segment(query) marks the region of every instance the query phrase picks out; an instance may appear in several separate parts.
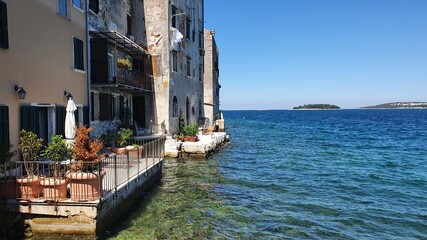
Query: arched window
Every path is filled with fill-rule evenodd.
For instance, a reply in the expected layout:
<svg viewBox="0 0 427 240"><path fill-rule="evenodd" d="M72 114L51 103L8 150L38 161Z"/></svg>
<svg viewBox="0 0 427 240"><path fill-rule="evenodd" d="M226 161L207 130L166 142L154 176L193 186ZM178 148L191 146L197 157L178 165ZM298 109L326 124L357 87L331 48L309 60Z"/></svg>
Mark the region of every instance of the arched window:
<svg viewBox="0 0 427 240"><path fill-rule="evenodd" d="M172 105L173 109L173 117L178 117L178 103L177 98L175 95L173 98L173 107Z"/></svg>

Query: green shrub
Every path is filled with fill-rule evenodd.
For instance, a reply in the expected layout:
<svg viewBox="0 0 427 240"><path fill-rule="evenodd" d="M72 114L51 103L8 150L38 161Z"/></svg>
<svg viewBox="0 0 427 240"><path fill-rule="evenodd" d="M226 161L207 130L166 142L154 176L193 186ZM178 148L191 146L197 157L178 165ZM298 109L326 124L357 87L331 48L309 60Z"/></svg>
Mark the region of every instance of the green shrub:
<svg viewBox="0 0 427 240"><path fill-rule="evenodd" d="M192 137L196 136L199 130L198 126L195 124L191 124L186 126L185 126L182 131L182 133L186 136L192 136Z"/></svg>

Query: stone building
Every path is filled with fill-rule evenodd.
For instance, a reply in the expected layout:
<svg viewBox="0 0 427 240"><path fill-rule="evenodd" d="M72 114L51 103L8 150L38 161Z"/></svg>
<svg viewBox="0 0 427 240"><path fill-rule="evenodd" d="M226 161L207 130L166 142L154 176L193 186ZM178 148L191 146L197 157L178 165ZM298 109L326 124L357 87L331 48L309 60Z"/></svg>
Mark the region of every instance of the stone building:
<svg viewBox="0 0 427 240"><path fill-rule="evenodd" d="M153 86L151 58L146 49L147 44L146 39L144 9L144 1L138 0L111 1L106 0L90 1L89 22L90 50L90 82L91 86L90 93L91 110L90 115L91 125L95 130L94 135L104 133L108 130L117 130L119 126L128 127L132 126L144 129L143 134L152 134L152 129L149 124L154 120Z"/></svg>
<svg viewBox="0 0 427 240"><path fill-rule="evenodd" d="M203 70L204 38L203 34L204 24L204 0L144 0L146 28L148 45L148 50L153 59L153 67L154 87L153 92L156 110L155 115L155 122L158 124L163 122L167 132L173 134L179 132L179 118L182 117L186 124L195 123L204 116L203 110Z"/></svg>
<svg viewBox="0 0 427 240"><path fill-rule="evenodd" d="M219 94L221 86L219 83L219 54L215 39L215 31L206 29L204 31L204 46L205 50L204 63L204 108L205 117L208 118L211 125L218 119L220 118L219 101Z"/></svg>
<svg viewBox="0 0 427 240"><path fill-rule="evenodd" d="M47 143L52 135L64 133L66 97L63 92L71 93L78 108L76 114L78 122L87 122L88 90L87 74L86 35L85 0L68 1L64 0L53 1L49 0L0 0L0 144L6 144L10 142L16 149L19 143L19 130L24 129L33 131Z"/></svg>

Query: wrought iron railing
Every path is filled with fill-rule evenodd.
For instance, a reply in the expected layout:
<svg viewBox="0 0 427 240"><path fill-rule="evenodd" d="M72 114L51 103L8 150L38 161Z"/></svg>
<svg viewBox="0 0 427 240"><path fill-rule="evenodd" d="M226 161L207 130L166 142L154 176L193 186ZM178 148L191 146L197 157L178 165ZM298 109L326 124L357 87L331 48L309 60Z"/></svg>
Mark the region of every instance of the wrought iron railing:
<svg viewBox="0 0 427 240"><path fill-rule="evenodd" d="M116 192L118 189L127 185L135 178L164 159L165 149L164 150L165 137L152 138L141 140L136 139L135 143L140 142L139 147L132 150L128 150L121 154L113 154L106 156L96 163L87 163L79 161L65 161L61 162L43 161L24 162L20 161L7 164L0 166L0 200L14 199L48 203L53 202L59 203L62 202L89 202L101 200L109 194ZM26 169L31 168L33 175L28 175Z"/></svg>
<svg viewBox="0 0 427 240"><path fill-rule="evenodd" d="M152 90L152 82L153 80L151 76L147 74L134 69L131 70L126 68L121 67L117 67L116 72L116 83L139 88L147 90Z"/></svg>

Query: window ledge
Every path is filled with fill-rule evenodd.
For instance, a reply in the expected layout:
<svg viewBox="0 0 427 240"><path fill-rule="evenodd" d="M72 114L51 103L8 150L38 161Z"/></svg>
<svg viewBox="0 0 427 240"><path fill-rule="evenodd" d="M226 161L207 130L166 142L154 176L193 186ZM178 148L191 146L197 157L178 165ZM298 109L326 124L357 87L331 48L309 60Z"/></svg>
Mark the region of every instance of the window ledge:
<svg viewBox="0 0 427 240"><path fill-rule="evenodd" d="M81 70L73 68L74 71L79 73L86 74L86 71L85 70Z"/></svg>
<svg viewBox="0 0 427 240"><path fill-rule="evenodd" d="M73 4L72 3L73 8L74 8L82 13L85 13L85 11L81 8L78 7Z"/></svg>

